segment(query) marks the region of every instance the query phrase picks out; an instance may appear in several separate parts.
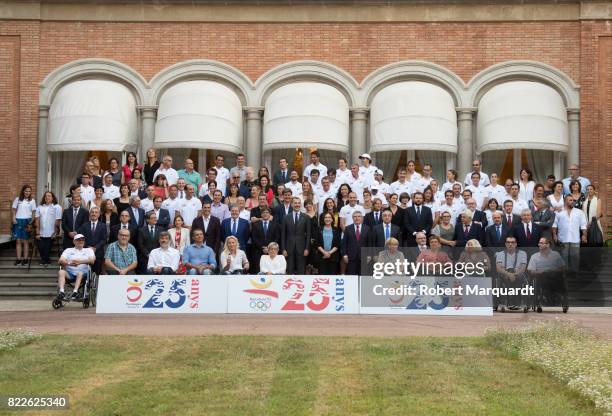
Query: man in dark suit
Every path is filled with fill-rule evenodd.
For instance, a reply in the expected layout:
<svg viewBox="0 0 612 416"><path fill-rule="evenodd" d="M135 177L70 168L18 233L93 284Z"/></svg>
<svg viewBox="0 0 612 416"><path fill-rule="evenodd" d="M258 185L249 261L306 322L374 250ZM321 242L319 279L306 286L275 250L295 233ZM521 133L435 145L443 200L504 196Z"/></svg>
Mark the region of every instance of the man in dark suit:
<svg viewBox="0 0 612 416"><path fill-rule="evenodd" d="M286 158L279 158L279 170L274 173L272 180L275 185L288 183L290 179L290 174L288 166L288 162Z"/></svg>
<svg viewBox="0 0 612 416"><path fill-rule="evenodd" d="M119 218L121 223L111 226L111 233L109 237L109 244L118 240L118 233L120 229L127 229L130 233L130 237L129 242L136 248L137 231L138 231L130 221L130 216L128 211L124 209L120 214Z"/></svg>
<svg viewBox="0 0 612 416"><path fill-rule="evenodd" d="M130 196L137 196L141 199L143 199L147 197L147 195L145 191L140 189L139 186L139 181L136 179L132 179L128 182L128 186L130 191Z"/></svg>
<svg viewBox="0 0 612 416"><path fill-rule="evenodd" d="M65 209L62 215L62 220L61 225L63 232L63 248L66 249L74 246L73 241L74 235L76 235L81 225L88 221L88 213L86 209L81 206L81 195L73 195L71 205L69 208Z"/></svg>
<svg viewBox="0 0 612 416"><path fill-rule="evenodd" d="M283 193L283 202L276 207L273 212L274 219L279 225L283 225L283 220L285 216L290 214L293 212L292 205L292 191L289 189L285 189Z"/></svg>
<svg viewBox="0 0 612 416"><path fill-rule="evenodd" d="M202 205L202 214L194 219L191 230L192 232L196 229L200 229L204 232L205 240L205 244L211 248L216 255L220 254L221 246L221 223L219 219L211 214L211 202L204 202Z"/></svg>
<svg viewBox="0 0 612 416"><path fill-rule="evenodd" d="M373 231L372 242L372 246L378 248L383 249L387 240L390 238L394 238L401 242L401 231L400 227L392 223L392 211L389 209L385 209L382 213L382 223L374 226Z"/></svg>
<svg viewBox="0 0 612 416"><path fill-rule="evenodd" d="M104 258L104 250L107 239L107 232L106 225L99 221L100 213L100 209L97 207L92 207L89 212L89 221L81 225L78 231L81 234L85 235L85 247L89 247L95 252L96 260L93 267L94 271L99 274L101 270L101 265Z"/></svg>
<svg viewBox="0 0 612 416"><path fill-rule="evenodd" d="M485 212L477 209L477 204L475 198L468 198L466 201L466 205L468 209L472 211L473 216L472 220L475 224L479 224L484 231L488 225L488 221ZM461 214L459 214L456 221L455 227L462 225Z"/></svg>
<svg viewBox="0 0 612 416"><path fill-rule="evenodd" d="M273 241L280 245L281 237L281 226L271 219L270 210L267 206L261 209L261 220L253 223L251 236L252 242L250 265L250 269L252 273L258 273L260 257L264 254L268 254L267 245Z"/></svg>
<svg viewBox="0 0 612 416"><path fill-rule="evenodd" d="M502 220L506 225L511 230L517 225L521 222L521 217L513 213L513 206L514 204L512 200L506 200L503 205L503 211Z"/></svg>
<svg viewBox="0 0 612 416"><path fill-rule="evenodd" d="M419 255L424 251L428 250L427 243L427 238L424 232L417 232L415 238L416 242L416 246L408 248L406 254L407 259L412 262L416 262Z"/></svg>
<svg viewBox="0 0 612 416"><path fill-rule="evenodd" d="M309 253L309 248L311 236L311 227L310 218L304 214L300 212L301 206L301 199L295 196L292 200L292 212L284 216L281 228L281 250L287 261L287 274L295 274L302 275L305 273L306 259Z"/></svg>
<svg viewBox="0 0 612 416"><path fill-rule="evenodd" d="M485 234L485 245L488 247L505 247L506 237L511 236L513 230L508 228L506 224L502 220L502 213L496 210L492 215L493 224L487 227Z"/></svg>
<svg viewBox="0 0 612 416"><path fill-rule="evenodd" d="M146 225L139 229L138 244L138 268L141 273L145 273L147 268L148 258L152 250L159 247L159 235L163 230L161 227L157 226L157 218L154 212L152 211L145 214L146 221Z"/></svg>
<svg viewBox="0 0 612 416"><path fill-rule="evenodd" d="M462 220L462 224L455 228L455 232L454 239L456 242L456 247L465 247L468 240L475 239L479 241L482 246L482 239L483 235L482 228L479 224L473 223L472 218L472 214L471 210L467 209L461 215Z"/></svg>
<svg viewBox="0 0 612 416"><path fill-rule="evenodd" d="M514 229L513 234L517 241L517 247L538 247L539 240L542 236L542 231L541 227L532 221L532 215L530 209L524 209L521 214L521 223L517 224Z"/></svg>
<svg viewBox="0 0 612 416"><path fill-rule="evenodd" d="M352 215L353 224L346 226L344 232L342 243L343 260L347 265L346 275L357 275L361 274L361 260L362 248L366 248L369 247L371 238L369 226L363 224L363 217L360 211L355 210Z"/></svg>
<svg viewBox="0 0 612 416"><path fill-rule="evenodd" d="M153 201L154 205L154 210L152 210L156 213L157 219L157 225L166 230L170 227L170 215L168 210L161 207L163 200L160 196L155 196Z"/></svg>
<svg viewBox="0 0 612 416"><path fill-rule="evenodd" d="M417 232L421 231L425 233L427 238L430 234L433 223L433 219L431 209L423 205L423 194L420 192L416 192L413 197L413 205L405 210L404 219L404 225L407 231L407 246L416 246L416 241L415 237Z"/></svg>
<svg viewBox="0 0 612 416"><path fill-rule="evenodd" d="M230 218L226 218L221 224L221 242L224 243L227 237L231 235L237 238L239 242L239 248L247 253L247 245L250 235L250 226L247 220L240 218L239 214L241 209L236 205L231 207Z"/></svg>
<svg viewBox="0 0 612 416"><path fill-rule="evenodd" d="M130 196L130 206L128 210L130 217L130 221L135 229L140 229L145 223L145 214L144 210L140 206L140 196Z"/></svg>
<svg viewBox="0 0 612 416"><path fill-rule="evenodd" d="M382 223L382 201L378 198L373 201L372 207L372 212L368 213L364 216L364 224L368 226L370 229L374 229L375 226Z"/></svg>

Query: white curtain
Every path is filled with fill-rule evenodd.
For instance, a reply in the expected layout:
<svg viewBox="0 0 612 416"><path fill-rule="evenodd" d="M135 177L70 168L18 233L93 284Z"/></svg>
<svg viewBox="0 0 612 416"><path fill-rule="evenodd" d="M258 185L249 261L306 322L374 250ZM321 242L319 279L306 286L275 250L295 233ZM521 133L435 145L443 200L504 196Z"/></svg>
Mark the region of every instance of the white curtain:
<svg viewBox="0 0 612 416"><path fill-rule="evenodd" d="M416 153L416 158L420 161L420 165L428 164L432 165L432 177L436 179L441 186L446 180L446 152L436 151L425 151L417 150Z"/></svg>
<svg viewBox="0 0 612 416"><path fill-rule="evenodd" d="M554 154L552 151L544 150L527 149L526 152L528 168L531 170L535 183L544 183L547 176L554 173Z"/></svg>
<svg viewBox="0 0 612 416"><path fill-rule="evenodd" d="M507 156L508 152L513 152L513 150L498 150L492 151L484 152L481 157L482 165L482 171L486 172L487 174L496 173L500 175L505 163ZM498 183L503 184L503 180L507 178L500 178Z"/></svg>
<svg viewBox="0 0 612 416"><path fill-rule="evenodd" d="M52 173L51 174L51 189L56 195L59 201L63 201L63 199L68 193L70 186L76 183L76 179L83 170L87 152L53 152L51 158L52 165L51 168Z"/></svg>
<svg viewBox="0 0 612 416"><path fill-rule="evenodd" d="M383 152L377 152L374 156L374 165L383 171L384 175L384 181L391 184L395 179L394 177L398 167L398 164L401 158L402 151L385 151Z"/></svg>

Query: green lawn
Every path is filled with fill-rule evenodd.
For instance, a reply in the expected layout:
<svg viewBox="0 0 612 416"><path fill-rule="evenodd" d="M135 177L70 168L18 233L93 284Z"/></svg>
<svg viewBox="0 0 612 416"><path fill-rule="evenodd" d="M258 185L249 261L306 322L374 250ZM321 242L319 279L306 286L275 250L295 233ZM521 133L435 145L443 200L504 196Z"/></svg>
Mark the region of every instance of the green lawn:
<svg viewBox="0 0 612 416"><path fill-rule="evenodd" d="M426 338L224 337L137 337L123 336L101 337L46 336L27 345L0 353L0 394L69 394L71 410L47 412L52 415L391 415L587 415L598 414L591 405L535 368L488 347L482 338Z"/></svg>

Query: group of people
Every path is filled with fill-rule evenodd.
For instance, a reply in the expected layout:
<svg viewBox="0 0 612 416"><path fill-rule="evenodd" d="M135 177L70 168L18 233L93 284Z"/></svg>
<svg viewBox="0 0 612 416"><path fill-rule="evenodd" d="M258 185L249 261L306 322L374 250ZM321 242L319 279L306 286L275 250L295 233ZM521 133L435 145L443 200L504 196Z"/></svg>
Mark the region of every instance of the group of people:
<svg viewBox="0 0 612 416"><path fill-rule="evenodd" d="M376 248L384 256L393 255L393 247L408 247L423 260L458 247L504 247L511 237L519 247L538 247L542 239L561 246L568 257L575 256L580 245L588 244L586 231L589 226L601 227L602 210L593 183L580 175L577 165L570 166L570 176L558 182L551 174L545 183L536 185L528 168L521 169L519 181L508 179L502 184L497 173L483 173L479 159L474 161L472 170L461 182L456 171L448 169L444 183L432 177L432 166L425 163L419 173L413 160L393 174L398 179L388 184L382 170L373 165L371 155L361 154L359 163L350 164L342 157L335 168L322 165L318 151L310 152L310 164L299 172L291 167L287 158L281 158L274 172L263 166L257 173L247 165L245 155L237 154L235 166L227 169L223 155L217 155L213 165L201 174L195 170L193 160L186 158L183 169L175 170L171 156L167 155L159 161L155 149L149 149L145 163L139 163L135 153L129 153L124 166L112 157L107 170L100 169L98 158L87 159L83 172L76 180L65 200L60 203L52 192L45 192L38 206L34 201L31 187L25 185L13 204L13 233L17 243L17 264L25 264L29 256L27 240L31 232L36 237L42 265L48 265L53 238L62 233L64 250L60 258L60 291L65 278L76 279L92 266L97 273L116 274L146 273L155 274L187 273L192 274L245 273L288 274L360 274L363 248Z"/></svg>

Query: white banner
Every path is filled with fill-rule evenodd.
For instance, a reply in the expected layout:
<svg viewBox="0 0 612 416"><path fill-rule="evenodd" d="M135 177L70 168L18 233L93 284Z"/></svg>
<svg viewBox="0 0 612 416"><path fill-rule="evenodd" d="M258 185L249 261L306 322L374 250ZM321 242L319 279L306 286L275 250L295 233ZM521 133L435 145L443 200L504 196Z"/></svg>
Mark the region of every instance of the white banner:
<svg viewBox="0 0 612 416"><path fill-rule="evenodd" d="M326 314L359 314L358 287L358 276L272 275L252 275L248 276L229 276L228 295L228 313L261 313Z"/></svg>
<svg viewBox="0 0 612 416"><path fill-rule="evenodd" d="M227 313L227 283L225 278L221 276L211 276L165 275L156 276L150 275L129 275L125 276L103 275L99 278L96 313Z"/></svg>

